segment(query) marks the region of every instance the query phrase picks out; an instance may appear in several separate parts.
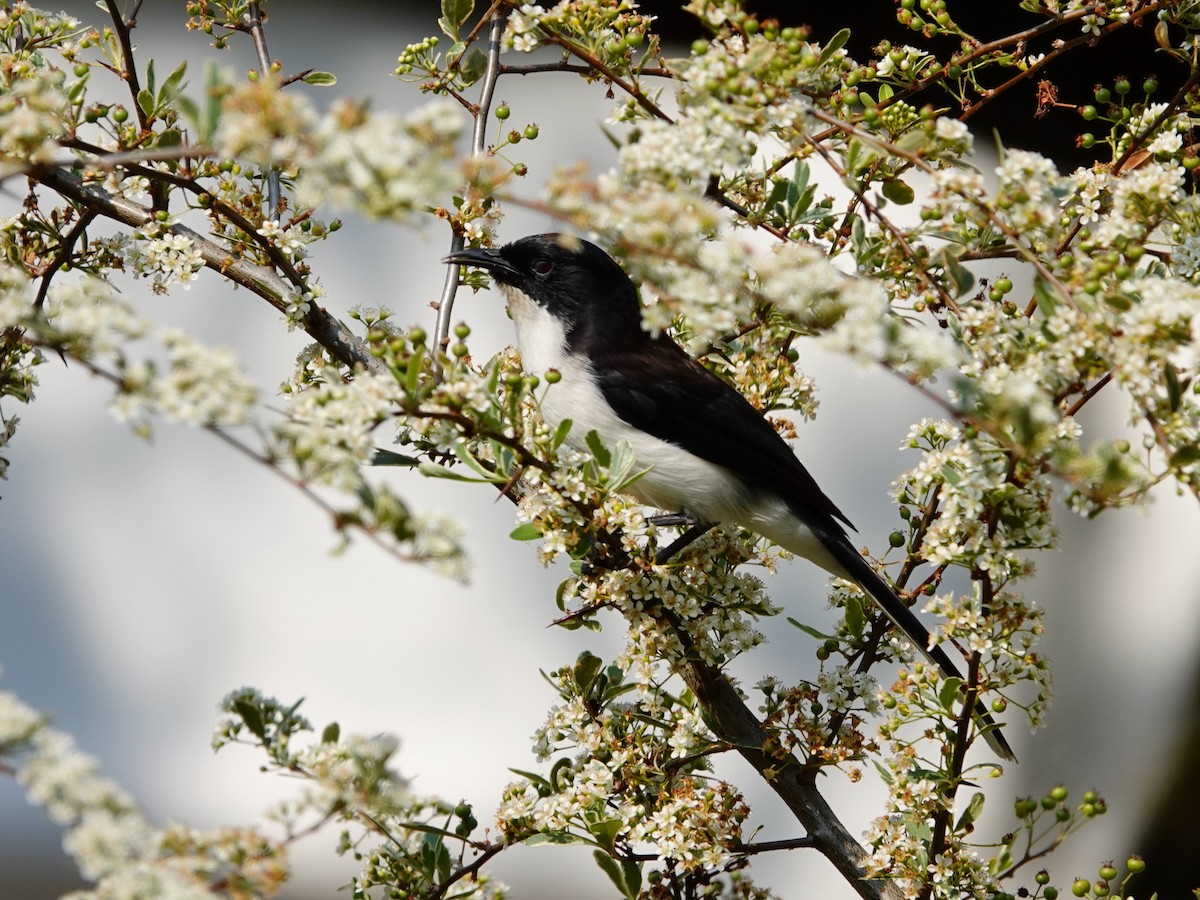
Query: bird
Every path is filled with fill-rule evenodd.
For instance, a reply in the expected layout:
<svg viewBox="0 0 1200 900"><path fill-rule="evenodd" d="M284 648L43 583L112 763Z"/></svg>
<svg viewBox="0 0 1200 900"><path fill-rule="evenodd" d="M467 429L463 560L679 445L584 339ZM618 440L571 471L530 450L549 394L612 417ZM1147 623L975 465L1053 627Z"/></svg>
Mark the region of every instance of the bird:
<svg viewBox="0 0 1200 900"><path fill-rule="evenodd" d="M932 664L949 677L963 677L941 645L931 644L931 633L851 542L846 529L855 527L822 489L774 427L737 390L692 358L666 332L651 333L643 324L638 289L619 264L600 247L574 235L551 233L527 236L497 248L464 248L444 257L445 263L478 268L488 273L507 302L524 371L537 374L556 371L559 379L545 390L540 409L551 426L570 418L569 442L594 431L608 447L626 441L644 474L626 489L637 501L698 524L701 532L718 523L735 523L859 586ZM985 707L978 701L973 712L989 745L1002 759L1015 760L1012 750Z"/></svg>

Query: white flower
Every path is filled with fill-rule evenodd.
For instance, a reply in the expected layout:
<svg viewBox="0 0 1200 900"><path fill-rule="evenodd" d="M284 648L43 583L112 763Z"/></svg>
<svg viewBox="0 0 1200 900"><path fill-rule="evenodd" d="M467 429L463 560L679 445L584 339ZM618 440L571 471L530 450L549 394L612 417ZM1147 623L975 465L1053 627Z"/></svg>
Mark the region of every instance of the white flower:
<svg viewBox="0 0 1200 900"><path fill-rule="evenodd" d="M146 242L141 256L136 259L135 268L143 274L153 276L152 289L157 293L165 293L171 284L178 282L187 291L204 265L203 256L188 236L180 233L167 232Z"/></svg>
<svg viewBox="0 0 1200 900"><path fill-rule="evenodd" d="M210 348L196 342L182 330L165 328L161 336L169 352L169 366L165 373L154 380L152 388L156 408L170 419L198 426L242 424L248 417L249 411L257 398L257 390L253 383L239 368L231 351L226 348Z"/></svg>
<svg viewBox="0 0 1200 900"><path fill-rule="evenodd" d="M24 704L12 693L4 691L0 693L0 752L13 748L29 740L43 725L45 721L44 717L34 709Z"/></svg>

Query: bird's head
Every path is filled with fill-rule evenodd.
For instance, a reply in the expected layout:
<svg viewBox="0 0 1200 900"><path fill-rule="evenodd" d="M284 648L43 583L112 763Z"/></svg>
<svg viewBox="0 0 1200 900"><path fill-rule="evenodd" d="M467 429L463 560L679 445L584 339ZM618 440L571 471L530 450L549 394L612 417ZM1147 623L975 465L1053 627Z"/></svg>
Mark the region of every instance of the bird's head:
<svg viewBox="0 0 1200 900"><path fill-rule="evenodd" d="M636 288L622 269L610 256L594 244L573 236L560 234L542 234L525 237L497 249L470 248L454 252L443 260L448 263L478 267L490 274L511 302L519 293L561 321L570 335L580 330L589 331L599 328L611 334L631 330L641 333L640 310Z"/></svg>

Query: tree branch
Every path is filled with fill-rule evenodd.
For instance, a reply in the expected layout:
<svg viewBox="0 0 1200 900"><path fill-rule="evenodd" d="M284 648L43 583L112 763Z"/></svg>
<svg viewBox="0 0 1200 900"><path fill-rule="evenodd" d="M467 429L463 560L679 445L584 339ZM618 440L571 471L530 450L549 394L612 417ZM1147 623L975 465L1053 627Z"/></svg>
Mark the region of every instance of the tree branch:
<svg viewBox="0 0 1200 900"><path fill-rule="evenodd" d="M271 268L233 257L220 245L184 225L174 223L163 230L187 237L201 254L205 265L236 284L246 288L264 299L281 312L286 312L286 298L296 287ZM87 210L138 229L151 223L152 217L150 210L130 200L110 196L107 192L86 184L78 177L55 168L38 174L37 181ZM384 372L384 364L371 355L366 345L325 310L312 304L303 324L305 331L342 363L348 366L360 365L372 372Z"/></svg>
<svg viewBox="0 0 1200 900"><path fill-rule="evenodd" d="M669 616L673 629L684 648L686 658L678 665L679 673L705 710L706 718L718 738L731 744L785 803L806 831L810 844L825 856L864 900L901 900L903 894L895 884L884 879L865 878L866 852L840 821L814 784L814 774L792 755L783 760L762 750L768 738L761 723L742 700L733 684L716 668L701 661L693 643L677 618Z"/></svg>

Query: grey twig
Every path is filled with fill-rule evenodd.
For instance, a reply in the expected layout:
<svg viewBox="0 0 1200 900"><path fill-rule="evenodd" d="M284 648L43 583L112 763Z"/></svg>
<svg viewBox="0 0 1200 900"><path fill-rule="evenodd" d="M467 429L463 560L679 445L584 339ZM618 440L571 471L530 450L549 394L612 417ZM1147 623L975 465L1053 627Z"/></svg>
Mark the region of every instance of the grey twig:
<svg viewBox="0 0 1200 900"><path fill-rule="evenodd" d="M808 842L830 861L863 900L901 900L903 894L894 882L883 879L868 879L864 873L866 852L840 821L814 783L815 770L806 767L792 755L782 759L764 751L767 736L757 718L744 703L733 684L717 669L701 661L690 638L679 622L672 617L675 632L684 647L685 659L677 666L679 673L697 698L717 738L734 746L784 802L806 831Z"/></svg>
<svg viewBox="0 0 1200 900"><path fill-rule="evenodd" d="M260 3L256 0L249 2L249 31L252 38L258 59L261 77L267 77L271 68L271 61L267 48ZM280 215L281 188L279 170L273 166L267 174L268 188L268 218L275 219Z"/></svg>
<svg viewBox="0 0 1200 900"><path fill-rule="evenodd" d="M500 51L505 15L500 7L492 15L488 39L487 64L483 78L480 100L473 113L474 121L471 146L472 154L478 156L486 151L486 132L490 108L493 101L496 82L501 73ZM435 328L435 346L443 350L448 344L451 317L459 280L459 266L453 265L447 267L444 285L438 304ZM452 237L450 254L461 250L465 242L462 234L456 233Z"/></svg>
<svg viewBox="0 0 1200 900"><path fill-rule="evenodd" d="M237 258L216 242L183 225L177 224L165 228L169 232L186 236L200 253L206 266L231 281L246 288L266 300L282 312L286 312L286 299L297 287L271 268ZM58 170L52 170L39 175L37 179L40 183L89 211L134 227L144 227L152 221L151 210L130 200L111 196L104 191L86 184L77 177ZM323 308L312 305L304 321L304 330L343 364L350 365L360 364L370 371L381 372L385 370L381 361L372 356L366 346Z"/></svg>

